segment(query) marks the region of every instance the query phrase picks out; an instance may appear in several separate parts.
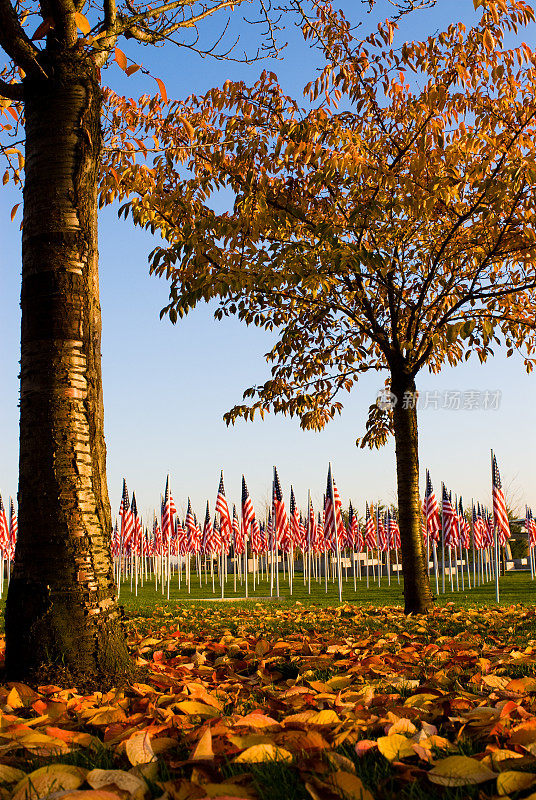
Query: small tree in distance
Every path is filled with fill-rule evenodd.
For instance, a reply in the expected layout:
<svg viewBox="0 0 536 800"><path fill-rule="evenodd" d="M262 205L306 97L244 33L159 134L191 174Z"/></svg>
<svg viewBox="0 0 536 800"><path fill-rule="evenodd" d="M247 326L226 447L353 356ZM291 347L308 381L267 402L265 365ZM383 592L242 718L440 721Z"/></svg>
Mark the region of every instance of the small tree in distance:
<svg viewBox="0 0 536 800"><path fill-rule="evenodd" d="M416 377L424 367L433 372L474 355L485 362L495 344L505 342L508 356L521 347L529 370L534 344L536 225L535 179L536 54L525 44L505 50L503 38L534 20L533 8L521 0L483 2L480 20L468 30L460 22L425 40L392 48L395 25L387 23L361 42L356 40L346 19L325 4L303 33L321 47L327 66L305 89L306 106L283 93L274 74L266 72L252 88L237 82L177 104L161 129L167 153L141 185L135 171L124 189L136 193L124 207L138 223L158 230L166 241L152 252L152 271L170 278L170 301L165 311L173 322L203 300L221 299L215 316L234 314L247 323L278 331L280 337L266 358L273 364L270 380L245 392L248 403L235 406L225 417L228 423L270 411L299 416L303 428L320 430L342 407L338 394L352 389L364 371L386 371L394 408L372 405L362 445L379 446L394 433L406 612L425 612L433 602L423 556L420 521ZM233 195L233 209L217 212L213 203L223 188Z"/></svg>

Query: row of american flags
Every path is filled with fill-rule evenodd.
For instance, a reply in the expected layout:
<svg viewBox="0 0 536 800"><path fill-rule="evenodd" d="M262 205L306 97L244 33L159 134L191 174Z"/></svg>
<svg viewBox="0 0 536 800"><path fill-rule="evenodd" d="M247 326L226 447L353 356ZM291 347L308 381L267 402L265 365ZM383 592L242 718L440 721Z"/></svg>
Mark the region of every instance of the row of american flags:
<svg viewBox="0 0 536 800"><path fill-rule="evenodd" d="M399 550L401 546L397 512L392 508L382 509L366 503L364 519L360 520L350 501L346 513L329 465L325 494L321 508L315 511L309 492L306 510L299 511L292 485L286 506L277 470L274 466L270 508L261 520L255 512L244 475L239 509L228 504L221 472L213 516L207 500L203 522L196 515L188 498L185 518L180 518L172 495L168 476L158 515L155 511L150 527L141 522L134 493L130 501L125 479L118 519L114 529L113 546L118 582L127 568L133 576L133 560L160 559L160 577L163 589L167 579L168 593L172 558L179 567L179 582L183 571L189 587L191 565L201 578L201 560L209 557L212 582L214 588L214 558L221 584L227 568L227 558L232 555L234 573L245 578L250 570L254 581L262 575L269 578L271 589L279 593L279 571L286 566L291 587L295 563L299 562L305 579L329 575L341 585L342 568L350 566L355 580L363 574L369 583L369 573L380 582L383 575L390 582L392 572L400 580ZM465 510L462 497L454 497L443 483L438 503L428 470L421 519L421 529L429 570L434 570L438 592L440 573L444 592L445 572L460 589L458 569L461 565L461 588L465 589L464 562L468 587L493 578L497 572L497 553L510 539L510 527L497 462L492 456L492 510L473 502L470 511ZM536 547L536 527L531 510L526 508L526 524L530 547ZM473 576L469 574L469 550L473 552Z"/></svg>
<svg viewBox="0 0 536 800"><path fill-rule="evenodd" d="M251 571L254 583L263 576L270 578L271 591L279 592L280 564L287 569L291 588L295 562L300 560L305 580L324 577L327 585L328 574L342 586L342 567L348 572L348 561L355 581L364 574L369 584L369 573L380 582L382 575L390 582L392 570L400 578L399 552L401 545L396 509L388 508L381 511L366 502L364 519L360 521L350 501L346 513L329 465L322 507L315 511L309 494L305 511L299 511L292 485L289 494L288 513L277 470L274 466L270 509L262 520L255 512L244 475L238 513L235 505L229 506L221 473L212 517L208 500L203 523L199 520L188 498L186 516L180 519L172 494L168 475L158 514L154 512L151 526L144 523L139 513L135 493L130 497L124 478L119 514L113 530L112 547L118 585L127 574L135 584L152 572L168 590L173 568L190 584L192 568L201 578L201 558L210 559L210 575L215 588L214 558L221 587L227 577L229 555L234 561L235 590L237 572L241 580ZM442 484L439 504L428 470L421 519L421 531L429 568L435 573L437 592L441 574L443 591L447 572L452 586L470 587L469 550L473 555L472 585L498 577L498 553L510 539L510 526L497 461L492 453L492 510L473 502L470 511L465 509L462 498L455 496ZM0 495L0 559L9 563L14 559L18 527L15 505L10 497L8 513ZM527 533L532 577L535 571L536 525L531 509L526 507L525 526Z"/></svg>

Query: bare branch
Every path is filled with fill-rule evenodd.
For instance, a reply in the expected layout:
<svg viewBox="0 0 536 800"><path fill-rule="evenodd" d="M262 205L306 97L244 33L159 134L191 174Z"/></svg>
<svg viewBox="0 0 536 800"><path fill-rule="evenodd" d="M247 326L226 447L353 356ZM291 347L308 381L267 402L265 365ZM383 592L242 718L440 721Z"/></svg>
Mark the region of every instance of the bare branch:
<svg viewBox="0 0 536 800"><path fill-rule="evenodd" d="M25 33L20 23L16 12L9 0L0 0L0 45L19 68L23 69L28 75L46 77L46 73L37 61L38 50L32 43Z"/></svg>
<svg viewBox="0 0 536 800"><path fill-rule="evenodd" d="M23 85L20 83L8 83L0 79L0 96L15 101L19 101L23 99Z"/></svg>

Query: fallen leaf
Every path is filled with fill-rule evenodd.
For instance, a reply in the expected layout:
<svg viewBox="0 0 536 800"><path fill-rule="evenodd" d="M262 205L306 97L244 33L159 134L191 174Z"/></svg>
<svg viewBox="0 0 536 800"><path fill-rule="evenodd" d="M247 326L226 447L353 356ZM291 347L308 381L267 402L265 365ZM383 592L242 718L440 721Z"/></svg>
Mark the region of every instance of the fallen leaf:
<svg viewBox="0 0 536 800"><path fill-rule="evenodd" d="M415 752L411 742L408 738L400 734L394 734L386 736L379 737L377 741L378 748L384 757L390 761L399 760L409 757L414 756Z"/></svg>
<svg viewBox="0 0 536 800"><path fill-rule="evenodd" d="M338 771L331 774L326 782L343 800L374 800L373 796L364 786L360 778L354 774L349 772Z"/></svg>
<svg viewBox="0 0 536 800"><path fill-rule="evenodd" d="M427 773L429 780L437 784L445 786L462 786L482 783L496 778L497 774L474 758L458 755L454 755L436 762L435 766Z"/></svg>
<svg viewBox="0 0 536 800"><path fill-rule="evenodd" d="M499 774L497 778L497 791L499 795L508 795L511 793L527 789L533 785L536 781L536 773L520 772L511 770L507 770Z"/></svg>
<svg viewBox="0 0 536 800"><path fill-rule="evenodd" d="M125 748L128 759L133 766L140 764L146 764L155 760L156 756L152 748L150 738L147 731L142 731L134 733L127 741Z"/></svg>
<svg viewBox="0 0 536 800"><path fill-rule="evenodd" d="M260 744L250 747L234 759L234 763L254 763L268 761L292 761L293 757L291 753L287 750L272 744Z"/></svg>
<svg viewBox="0 0 536 800"><path fill-rule="evenodd" d="M76 789L84 783L85 777L85 771L75 766L62 764L48 764L24 776L15 787L11 800L33 800L59 791Z"/></svg>
<svg viewBox="0 0 536 800"><path fill-rule="evenodd" d="M190 757L191 760L201 760L212 759L214 758L214 754L212 746L212 736L210 728L208 726L198 741L195 748Z"/></svg>

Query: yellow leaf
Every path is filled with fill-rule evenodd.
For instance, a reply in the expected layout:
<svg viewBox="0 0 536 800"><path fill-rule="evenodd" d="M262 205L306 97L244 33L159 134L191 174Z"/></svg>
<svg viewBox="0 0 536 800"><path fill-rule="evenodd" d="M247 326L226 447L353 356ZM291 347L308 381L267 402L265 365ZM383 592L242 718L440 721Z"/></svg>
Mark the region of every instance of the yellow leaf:
<svg viewBox="0 0 536 800"><path fill-rule="evenodd" d="M12 783L17 782L24 778L26 773L23 771L14 767L4 764L0 764L0 783Z"/></svg>
<svg viewBox="0 0 536 800"><path fill-rule="evenodd" d="M167 102L168 98L167 97L167 93L165 85L161 79L157 78L155 78L156 81L159 87L160 93L164 101Z"/></svg>
<svg viewBox="0 0 536 800"><path fill-rule="evenodd" d="M220 716L220 712L213 707L201 702L193 701L183 701L176 704L176 708L182 712L189 715L196 715L210 717Z"/></svg>
<svg viewBox="0 0 536 800"><path fill-rule="evenodd" d="M76 25L80 31L86 35L90 33L91 28L90 24L88 20L84 15L79 12L75 12L75 19Z"/></svg>
<svg viewBox="0 0 536 800"><path fill-rule="evenodd" d="M18 692L16 687L13 687L8 694L6 700L6 704L12 708L10 709L18 709L24 707L24 703L22 698ZM12 210L11 220L13 220L14 215ZM18 206L14 207L17 208Z"/></svg>
<svg viewBox="0 0 536 800"><path fill-rule="evenodd" d="M462 786L476 784L491 780L497 777L497 773L495 773L476 759L464 756L451 756L437 762L433 768L428 774L428 778L434 783L445 786Z"/></svg>
<svg viewBox="0 0 536 800"><path fill-rule="evenodd" d="M258 744L269 744L273 743L273 739L270 736L262 734L250 734L242 736L240 735L231 734L227 736L227 740L238 748L244 750Z"/></svg>
<svg viewBox="0 0 536 800"><path fill-rule="evenodd" d="M272 744L260 744L250 747L233 760L237 763L255 763L267 761L283 761L287 762L292 761L292 754L287 750Z"/></svg>
<svg viewBox="0 0 536 800"><path fill-rule="evenodd" d="M483 41L484 45L488 51L492 50L495 46L495 40L489 29L486 29L483 36Z"/></svg>
<svg viewBox="0 0 536 800"><path fill-rule="evenodd" d="M497 778L497 791L499 795L507 795L511 793L527 789L536 782L536 774L525 772L519 772L511 770L501 772Z"/></svg>
<svg viewBox="0 0 536 800"><path fill-rule="evenodd" d="M123 51L119 48L115 46L115 53L114 58L119 67L125 72L127 68L127 60L126 56Z"/></svg>
<svg viewBox="0 0 536 800"><path fill-rule="evenodd" d="M45 796L53 792L76 789L85 782L85 771L75 766L62 764L51 764L40 768L24 776L15 787L12 800L31 800Z"/></svg>
<svg viewBox="0 0 536 800"><path fill-rule="evenodd" d="M351 684L351 678L346 676L338 676L330 679L326 682L330 689L334 691L339 691L347 687Z"/></svg>
<svg viewBox="0 0 536 800"><path fill-rule="evenodd" d="M377 742L378 748L384 757L391 761L398 760L409 757L414 756L415 752L409 739L402 735L395 734L378 738Z"/></svg>
<svg viewBox="0 0 536 800"><path fill-rule="evenodd" d="M198 741L196 746L190 757L193 760L201 760L212 759L214 758L214 754L212 746L212 736L210 728L208 726Z"/></svg>
<svg viewBox="0 0 536 800"><path fill-rule="evenodd" d="M17 210L20 205L20 203L18 203L12 208L11 213L11 221L13 221L16 214Z"/></svg>
<svg viewBox="0 0 536 800"><path fill-rule="evenodd" d="M330 787L345 800L373 800L373 796L364 786L361 780L356 775L349 772L339 771L331 774L327 782Z"/></svg>
<svg viewBox="0 0 536 800"><path fill-rule="evenodd" d="M248 727L258 729L269 729L273 730L280 729L281 725L273 718L261 713L250 713L235 722L234 727Z"/></svg>
<svg viewBox="0 0 536 800"><path fill-rule="evenodd" d="M126 718L125 712L119 706L104 706L96 709L91 709L83 715L88 723L92 725L107 725L114 722L123 722Z"/></svg>
<svg viewBox="0 0 536 800"><path fill-rule="evenodd" d="M331 709L325 709L312 715L309 720L309 724L314 725L321 725L319 726L336 724L341 721L335 711Z"/></svg>
<svg viewBox="0 0 536 800"><path fill-rule="evenodd" d="M94 769L87 774L86 780L93 789L106 789L112 791L116 788L132 795L137 800L141 800L147 791L147 784L139 777L131 773L120 770L112 770Z"/></svg>
<svg viewBox="0 0 536 800"><path fill-rule="evenodd" d="M145 764L155 760L155 755L151 745L150 738L147 731L139 731L132 735L126 742L126 753L129 760L132 765Z"/></svg>
<svg viewBox="0 0 536 800"><path fill-rule="evenodd" d="M270 650L270 643L265 639L260 638L255 645L255 654L260 658L267 654Z"/></svg>

